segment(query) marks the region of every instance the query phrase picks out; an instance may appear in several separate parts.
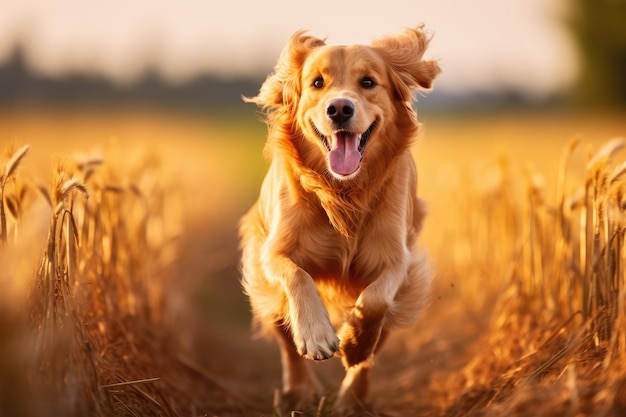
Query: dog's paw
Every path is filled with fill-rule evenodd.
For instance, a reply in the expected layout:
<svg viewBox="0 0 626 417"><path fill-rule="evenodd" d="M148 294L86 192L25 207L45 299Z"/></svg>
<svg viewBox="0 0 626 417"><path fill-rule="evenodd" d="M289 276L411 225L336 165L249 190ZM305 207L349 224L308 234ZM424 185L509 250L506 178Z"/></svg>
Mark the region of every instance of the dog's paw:
<svg viewBox="0 0 626 417"><path fill-rule="evenodd" d="M339 334L339 337L341 341L340 350L345 367L348 368L359 364L365 361L373 354L375 341L358 340L362 334L359 329L346 324L342 328Z"/></svg>
<svg viewBox="0 0 626 417"><path fill-rule="evenodd" d="M292 329L293 335L294 343L299 354L305 358L318 361L332 358L339 349L339 340L336 335L333 327L328 319L320 322L312 321L309 325L300 327L296 329Z"/></svg>
<svg viewBox="0 0 626 417"><path fill-rule="evenodd" d="M345 367L348 368L359 364L367 360L373 355L381 334L382 328L382 318L378 317L373 318L371 317L363 318L362 315L353 313L339 331L339 338L341 341L340 350Z"/></svg>

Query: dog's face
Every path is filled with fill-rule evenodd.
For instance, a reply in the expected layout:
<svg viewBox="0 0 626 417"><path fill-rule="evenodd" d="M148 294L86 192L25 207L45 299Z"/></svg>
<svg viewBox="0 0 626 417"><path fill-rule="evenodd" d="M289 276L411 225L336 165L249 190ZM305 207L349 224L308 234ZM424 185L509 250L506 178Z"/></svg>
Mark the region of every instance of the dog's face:
<svg viewBox="0 0 626 417"><path fill-rule="evenodd" d="M421 59L429 40L419 28L384 38L369 45L329 46L322 40L299 33L294 34L283 52L274 72L264 83L258 96L250 100L261 105L283 123L300 130L308 145L306 157L325 161L326 170L340 181L354 179L364 166L372 165L375 160L391 161L393 153L408 144L417 130L417 122L410 103L413 91L418 88L428 89L440 69L435 62Z"/></svg>
<svg viewBox="0 0 626 417"><path fill-rule="evenodd" d="M329 172L338 179L349 179L357 175L371 139L375 139L378 131L384 131L388 119L395 113L393 109L393 94L387 73L387 66L381 56L368 47L362 46L339 47L335 46L325 46L317 49L308 56L302 68L301 85L297 116L298 124L308 140L312 140L326 158Z"/></svg>

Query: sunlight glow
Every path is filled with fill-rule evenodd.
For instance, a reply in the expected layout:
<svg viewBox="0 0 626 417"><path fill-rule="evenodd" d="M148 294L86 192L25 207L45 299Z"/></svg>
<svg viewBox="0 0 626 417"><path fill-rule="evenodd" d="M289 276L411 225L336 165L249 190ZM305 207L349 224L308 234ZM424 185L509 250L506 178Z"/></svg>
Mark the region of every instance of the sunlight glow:
<svg viewBox="0 0 626 417"><path fill-rule="evenodd" d="M15 45L23 46L29 67L41 73L54 76L77 72L101 75L121 84L131 83L151 69L169 82L180 83L207 72L229 76L265 74L270 71L287 39L294 30L307 29L331 43L367 43L371 40L424 22L435 35L428 56L439 60L444 72L438 82L438 89L467 92L500 89L526 90L530 95L541 95L560 90L572 83L577 73L576 54L563 24L567 11L565 1L528 0L459 2L452 0L390 0L372 5L320 0L313 5L299 1L279 0L271 2L227 1L217 5L201 0L186 0L181 2L141 0L130 2L115 0L104 2L69 0L54 1L28 0L3 5L3 12L0 16L0 60L8 59Z"/></svg>

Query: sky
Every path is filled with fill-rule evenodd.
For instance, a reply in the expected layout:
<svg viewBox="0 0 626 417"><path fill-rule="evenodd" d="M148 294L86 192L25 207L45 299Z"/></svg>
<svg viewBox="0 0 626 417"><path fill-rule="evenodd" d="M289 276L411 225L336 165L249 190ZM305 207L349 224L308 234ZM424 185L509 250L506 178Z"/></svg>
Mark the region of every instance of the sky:
<svg viewBox="0 0 626 417"><path fill-rule="evenodd" d="M228 77L266 74L270 72L289 36L296 30L305 29L332 44L368 43L372 40L423 23L434 36L425 57L438 60L443 70L435 88L449 92L466 93L513 89L532 96L545 96L566 88L576 77L578 65L575 48L563 24L568 12L565 0L380 0L376 1L320 0L309 2L298 0L177 0L0 0L0 61L6 60L18 45L22 46L29 69L54 77L74 73L98 74L122 85L138 80L147 70L153 70L167 82L181 83L208 72Z"/></svg>

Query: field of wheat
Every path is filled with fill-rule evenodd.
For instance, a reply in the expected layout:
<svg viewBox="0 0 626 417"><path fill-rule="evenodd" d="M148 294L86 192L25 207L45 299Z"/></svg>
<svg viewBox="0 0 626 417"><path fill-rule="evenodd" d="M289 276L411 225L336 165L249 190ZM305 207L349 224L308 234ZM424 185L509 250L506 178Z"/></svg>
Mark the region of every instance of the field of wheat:
<svg viewBox="0 0 626 417"><path fill-rule="evenodd" d="M248 306L238 284L236 222L255 198L266 165L262 158L265 129L253 113L184 115L161 111L65 109L3 109L0 113L0 243L0 416L274 416L272 394L280 385L279 355L274 344L251 338ZM378 359L371 395L376 416L617 416L626 414L626 250L625 246L626 174L625 151L626 119L625 114L533 113L497 114L423 115L424 131L415 151L420 178L419 193L428 201L430 214L422 237L437 273L430 307L417 327L394 334ZM336 390L342 371L340 361L330 360L316 367L329 394ZM319 409L303 415L326 416L334 399L329 395Z"/></svg>

